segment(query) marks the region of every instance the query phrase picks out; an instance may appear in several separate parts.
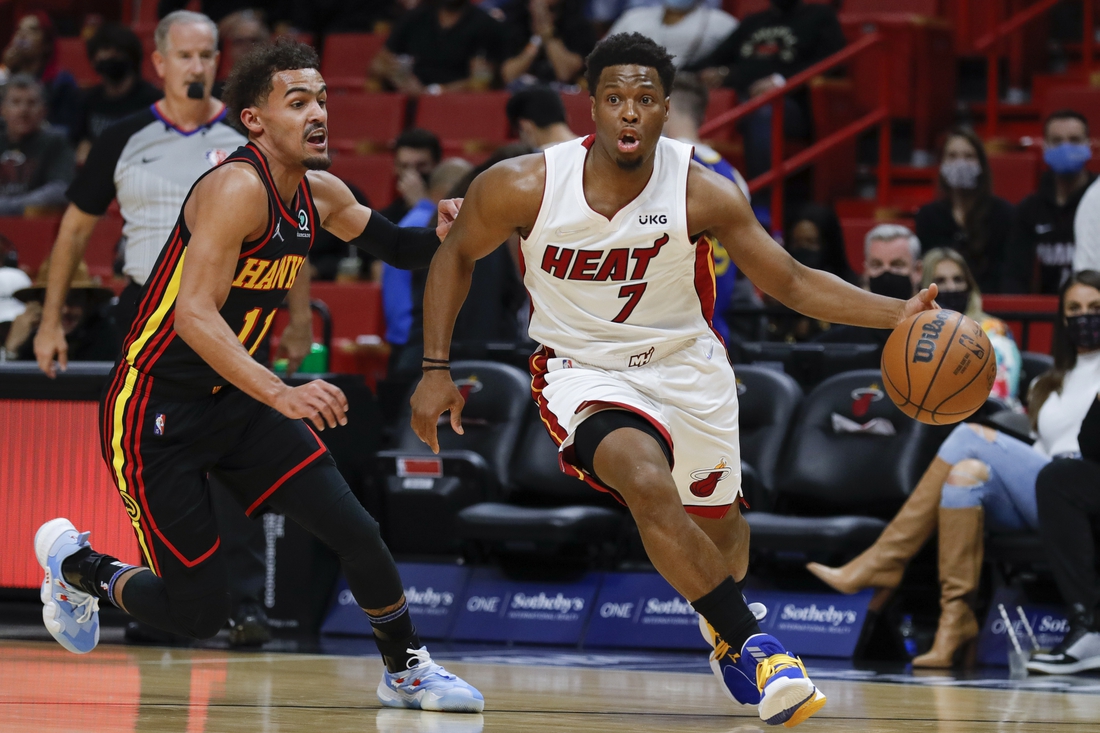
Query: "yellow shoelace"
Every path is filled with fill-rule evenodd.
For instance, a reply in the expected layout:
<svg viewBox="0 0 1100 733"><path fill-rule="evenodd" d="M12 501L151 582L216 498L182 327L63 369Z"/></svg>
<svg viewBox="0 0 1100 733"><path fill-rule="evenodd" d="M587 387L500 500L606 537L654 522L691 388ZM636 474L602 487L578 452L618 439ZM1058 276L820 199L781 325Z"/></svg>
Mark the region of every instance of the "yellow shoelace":
<svg viewBox="0 0 1100 733"><path fill-rule="evenodd" d="M801 670L804 676L808 676L802 661L798 658L785 653L779 653L771 656L759 663L756 670L757 680L757 685L760 691L763 691L766 683L772 676L778 672L788 668L796 667Z"/></svg>

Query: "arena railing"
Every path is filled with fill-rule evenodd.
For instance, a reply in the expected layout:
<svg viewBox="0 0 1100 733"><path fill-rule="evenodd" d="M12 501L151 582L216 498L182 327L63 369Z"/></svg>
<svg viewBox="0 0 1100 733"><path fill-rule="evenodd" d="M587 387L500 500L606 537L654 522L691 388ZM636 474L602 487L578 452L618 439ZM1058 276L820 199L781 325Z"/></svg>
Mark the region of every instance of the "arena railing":
<svg viewBox="0 0 1100 733"><path fill-rule="evenodd" d="M890 146L891 140L889 107L890 77L889 51L883 33L872 31L838 52L786 80L785 85L754 98L706 122L699 131L703 136L728 127L768 104L772 106L771 128L772 132L771 169L748 182L751 193L771 185L771 220L777 226L783 226L783 186L786 178L832 149L870 128L879 125L877 204L881 206L887 203L890 183ZM863 54L880 53L880 74L875 108L847 125L817 141L784 161L784 97L822 74Z"/></svg>
<svg viewBox="0 0 1100 733"><path fill-rule="evenodd" d="M991 137L997 135L1001 105L999 97L1000 73L999 63L1002 41L1021 30L1033 20L1059 4L1061 0L1041 0L1021 10L1002 22L997 23L997 4L986 0L985 5L988 11L993 30L978 38L974 44L975 51L987 53L986 118L985 137ZM1094 44L1094 3L1090 0L1086 0L1083 5L1082 57L1083 79L1088 80L1092 69ZM1017 43L1010 51L1010 64L1018 66L1023 62L1018 58L1021 53ZM969 11L965 6L961 11L964 15ZM972 0L963 0L968 5Z"/></svg>

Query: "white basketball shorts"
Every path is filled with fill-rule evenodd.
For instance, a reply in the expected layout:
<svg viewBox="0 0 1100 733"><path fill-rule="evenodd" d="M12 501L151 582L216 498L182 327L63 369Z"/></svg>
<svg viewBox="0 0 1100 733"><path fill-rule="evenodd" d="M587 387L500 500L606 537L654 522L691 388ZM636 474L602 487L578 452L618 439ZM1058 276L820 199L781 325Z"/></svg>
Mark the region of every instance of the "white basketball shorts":
<svg viewBox="0 0 1100 733"><path fill-rule="evenodd" d="M612 370L586 365L542 347L531 357L532 391L547 430L559 446L559 462L564 473L584 480L601 491L610 490L575 462L572 445L576 429L588 416L605 409L627 409L647 419L666 439L673 451L673 476L686 512L710 518L722 518L741 494L737 384L724 347L715 337L702 337L667 356L640 366Z"/></svg>

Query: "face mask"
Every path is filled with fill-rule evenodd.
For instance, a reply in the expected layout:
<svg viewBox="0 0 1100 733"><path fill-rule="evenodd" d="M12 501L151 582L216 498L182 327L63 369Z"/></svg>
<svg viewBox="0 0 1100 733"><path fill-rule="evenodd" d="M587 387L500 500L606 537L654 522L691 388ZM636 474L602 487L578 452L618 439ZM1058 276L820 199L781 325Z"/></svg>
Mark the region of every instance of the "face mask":
<svg viewBox="0 0 1100 733"><path fill-rule="evenodd" d="M799 263L809 268L816 269L822 269L823 259L823 253L819 250L813 250L802 248L790 249L790 255Z"/></svg>
<svg viewBox="0 0 1100 733"><path fill-rule="evenodd" d="M942 308L962 313L966 312L969 303L971 292L970 289L950 292L941 290L936 297L936 303Z"/></svg>
<svg viewBox="0 0 1100 733"><path fill-rule="evenodd" d="M1067 335L1072 344L1080 349L1090 351L1100 348L1100 314L1088 314L1066 318L1067 330Z"/></svg>
<svg viewBox="0 0 1100 733"><path fill-rule="evenodd" d="M962 159L956 159L943 162L940 169L940 173L947 185L952 188L959 189L976 189L981 172L981 166L977 161Z"/></svg>
<svg viewBox="0 0 1100 733"><path fill-rule="evenodd" d="M786 12L792 9L799 4L800 0L771 0L772 4L781 11Z"/></svg>
<svg viewBox="0 0 1100 733"><path fill-rule="evenodd" d="M96 73L108 81L118 83L132 73L132 66L127 59L119 57L108 57L99 61L93 66Z"/></svg>
<svg viewBox="0 0 1100 733"><path fill-rule="evenodd" d="M913 296L913 284L908 276L900 275L890 272L886 272L876 277L870 278L869 283L871 292L878 295L900 299L907 300Z"/></svg>
<svg viewBox="0 0 1100 733"><path fill-rule="evenodd" d="M663 3L666 8L676 11L686 11L691 9L695 4L697 0L663 0Z"/></svg>
<svg viewBox="0 0 1100 733"><path fill-rule="evenodd" d="M1091 158L1091 146L1086 144L1063 143L1057 146L1045 149L1044 154L1044 160L1047 164L1056 174L1067 175L1078 173Z"/></svg>

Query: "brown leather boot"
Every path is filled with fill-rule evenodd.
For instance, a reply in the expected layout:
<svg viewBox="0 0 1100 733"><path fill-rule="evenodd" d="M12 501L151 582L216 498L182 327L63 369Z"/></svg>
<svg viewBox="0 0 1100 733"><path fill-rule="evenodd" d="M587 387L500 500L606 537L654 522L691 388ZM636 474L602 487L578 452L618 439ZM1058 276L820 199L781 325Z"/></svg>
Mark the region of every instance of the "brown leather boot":
<svg viewBox="0 0 1100 733"><path fill-rule="evenodd" d="M936 668L950 668L956 660L957 652L972 648L981 629L969 602L979 585L984 551L984 525L983 508L978 507L952 509L941 508L939 514L939 570L941 589L941 614L933 645L929 652L913 659L913 667Z"/></svg>
<svg viewBox="0 0 1100 733"><path fill-rule="evenodd" d="M841 593L853 594L869 587L894 589L899 585L908 562L921 548L935 528L943 486L952 466L936 456L899 512L883 531L873 545L841 568L834 568L817 563L809 563L806 568L821 580Z"/></svg>

